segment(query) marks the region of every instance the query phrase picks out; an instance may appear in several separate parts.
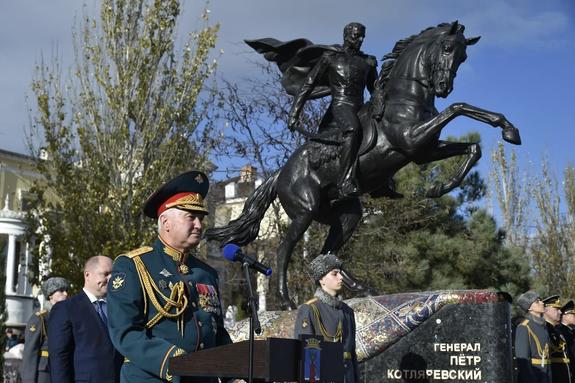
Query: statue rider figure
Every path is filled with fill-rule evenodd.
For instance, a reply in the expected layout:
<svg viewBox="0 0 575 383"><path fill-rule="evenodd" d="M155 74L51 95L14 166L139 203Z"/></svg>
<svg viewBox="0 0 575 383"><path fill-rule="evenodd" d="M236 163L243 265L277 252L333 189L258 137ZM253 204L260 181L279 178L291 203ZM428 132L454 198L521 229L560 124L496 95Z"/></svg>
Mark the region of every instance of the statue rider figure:
<svg viewBox="0 0 575 383"><path fill-rule="evenodd" d="M364 103L364 90L366 86L370 94L374 88L374 83L377 78L377 62L375 57L363 53L360 49L365 36L365 28L362 24L354 22L345 26L343 35L344 39L343 47L336 46L325 51L308 75L294 101L289 117L288 126L292 131L295 127L302 108L318 80L324 76L328 81L332 98L330 108L333 120L342 133L343 142L340 151L340 176L338 182L338 193L341 198L354 197L361 193L355 180L354 173L359 146L361 142L361 125L357 114Z"/></svg>

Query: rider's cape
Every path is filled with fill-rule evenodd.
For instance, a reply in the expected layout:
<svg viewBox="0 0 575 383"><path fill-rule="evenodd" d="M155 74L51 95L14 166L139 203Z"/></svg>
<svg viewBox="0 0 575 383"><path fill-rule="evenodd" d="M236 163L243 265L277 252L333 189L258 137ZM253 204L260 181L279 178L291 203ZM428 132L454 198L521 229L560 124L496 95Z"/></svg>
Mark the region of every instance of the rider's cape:
<svg viewBox="0 0 575 383"><path fill-rule="evenodd" d="M265 59L271 62L275 62L283 75L281 83L288 94L294 96L298 93L308 74L326 51L340 52L343 48L339 45L317 45L306 39L298 39L285 42L272 38L263 38L254 40L244 40L247 44L259 53L263 55ZM321 98L330 94L329 82L327 76L326 74L318 80L308 98L311 99Z"/></svg>

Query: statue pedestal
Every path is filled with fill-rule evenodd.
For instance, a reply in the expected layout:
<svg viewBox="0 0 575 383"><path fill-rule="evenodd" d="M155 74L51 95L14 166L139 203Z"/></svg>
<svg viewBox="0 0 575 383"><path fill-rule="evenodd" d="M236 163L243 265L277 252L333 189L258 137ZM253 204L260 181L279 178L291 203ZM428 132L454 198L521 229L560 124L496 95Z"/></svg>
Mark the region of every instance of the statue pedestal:
<svg viewBox="0 0 575 383"><path fill-rule="evenodd" d="M416 382L420 383L437 381L446 382L475 382L508 383L513 381L512 363L510 303L501 301L492 303L447 305L377 356L360 364L361 382Z"/></svg>

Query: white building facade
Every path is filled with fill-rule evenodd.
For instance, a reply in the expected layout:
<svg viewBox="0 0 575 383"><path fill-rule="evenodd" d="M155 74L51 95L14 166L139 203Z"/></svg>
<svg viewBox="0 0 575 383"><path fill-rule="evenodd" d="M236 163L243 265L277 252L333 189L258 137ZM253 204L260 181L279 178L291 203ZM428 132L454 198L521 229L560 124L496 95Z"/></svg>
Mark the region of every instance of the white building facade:
<svg viewBox="0 0 575 383"><path fill-rule="evenodd" d="M34 160L30 157L0 149L0 258L4 267L6 279L4 289L5 289L7 318L5 323L6 327L24 327L34 309L34 300L33 287L29 282L31 258L31 244L27 243L27 232L26 216L30 198L29 191L35 180L40 179L40 175L34 171Z"/></svg>

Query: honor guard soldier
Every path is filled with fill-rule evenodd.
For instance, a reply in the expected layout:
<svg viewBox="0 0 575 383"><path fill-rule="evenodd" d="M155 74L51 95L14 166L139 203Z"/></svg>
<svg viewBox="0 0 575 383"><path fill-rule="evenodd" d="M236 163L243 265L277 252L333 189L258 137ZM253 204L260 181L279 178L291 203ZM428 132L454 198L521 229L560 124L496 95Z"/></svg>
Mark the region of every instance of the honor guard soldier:
<svg viewBox="0 0 575 383"><path fill-rule="evenodd" d="M34 313L30 318L25 329L25 340L22 363L21 372L22 383L51 383L49 368L47 323L49 318L51 307L58 302L67 299L67 293L70 285L66 279L59 277L53 277L46 280L43 284L41 288L43 294L46 299L43 309Z"/></svg>
<svg viewBox="0 0 575 383"><path fill-rule="evenodd" d="M152 245L137 249L116 258L109 283L108 306L108 320L111 339L118 351L126 357L121 372L121 382L216 382L217 378L185 378L173 375L170 371L170 358L208 348L231 343L229 335L223 325L223 317L218 286L218 276L216 271L193 255L191 251L199 244L202 232L202 220L207 213L205 199L209 185L206 175L197 171L189 171L169 181L152 194L144 205L145 215L158 221L158 238Z"/></svg>
<svg viewBox="0 0 575 383"><path fill-rule="evenodd" d="M533 291L527 291L518 297L516 302L518 307L523 311L525 319L517 326L515 338L515 352L518 374L518 383L552 383L552 375L550 357L550 341L549 334L545 326L545 322L543 315L545 309L544 304L537 293Z"/></svg>
<svg viewBox="0 0 575 383"><path fill-rule="evenodd" d="M567 354L570 360L570 365L569 365L571 376L571 381L574 382L575 380L575 303L571 300L561 307L561 323L556 327L563 336L567 344Z"/></svg>
<svg viewBox="0 0 575 383"><path fill-rule="evenodd" d="M355 320L353 310L343 302L339 293L343 285L343 279L341 272L342 262L334 255L330 253L317 256L309 265L310 274L318 286L313 298L299 307L296 320L294 335L296 339L303 334L323 336L326 341L343 343L344 358L344 383L352 383L359 382L359 374L357 358L355 350Z"/></svg>
<svg viewBox="0 0 575 383"><path fill-rule="evenodd" d="M558 295L554 295L542 300L545 305L544 319L546 320L546 326L550 336L551 343L550 352L553 382L558 383L571 382L570 361L567 350L567 344L565 339L558 329L557 327L560 323L561 317L561 311L562 305Z"/></svg>

